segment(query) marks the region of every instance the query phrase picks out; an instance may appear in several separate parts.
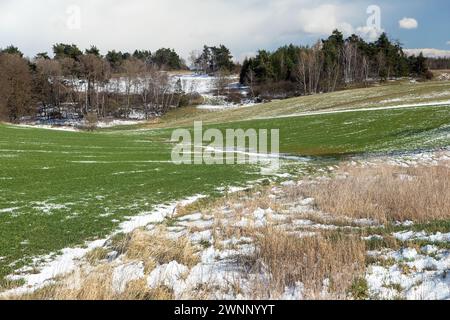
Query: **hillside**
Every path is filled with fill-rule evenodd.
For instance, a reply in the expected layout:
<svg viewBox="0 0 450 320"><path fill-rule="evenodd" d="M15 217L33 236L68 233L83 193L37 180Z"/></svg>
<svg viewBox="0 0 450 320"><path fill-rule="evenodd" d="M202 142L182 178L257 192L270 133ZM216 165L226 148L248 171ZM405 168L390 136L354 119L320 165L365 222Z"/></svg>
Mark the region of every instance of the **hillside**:
<svg viewBox="0 0 450 320"><path fill-rule="evenodd" d="M340 91L332 93L314 95L288 99L247 107L228 110L211 111L209 112L193 107L181 108L164 115L159 123L145 126L151 128L190 126L194 120L215 123L265 118L271 118L298 115L306 113L344 110L351 109L374 108L405 106L419 104L450 103L450 84L446 81L418 83L412 83L408 81L395 82L373 87Z"/></svg>

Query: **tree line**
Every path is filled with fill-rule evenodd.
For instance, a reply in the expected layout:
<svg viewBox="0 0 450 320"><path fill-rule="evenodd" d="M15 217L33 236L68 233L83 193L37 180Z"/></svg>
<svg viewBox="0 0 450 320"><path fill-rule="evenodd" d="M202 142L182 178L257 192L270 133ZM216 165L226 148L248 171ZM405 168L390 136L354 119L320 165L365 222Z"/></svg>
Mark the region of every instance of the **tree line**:
<svg viewBox="0 0 450 320"><path fill-rule="evenodd" d="M16 47L10 46L0 51L0 120L18 122L26 116L37 114L45 119L82 118L89 114L99 117L129 118L137 112L145 119L168 112L169 108L200 103L201 99L194 89L184 92L180 81L173 84L166 70L188 70L187 63L171 48L162 48L154 52L147 50L136 50L132 53L112 50L102 55L97 47L93 46L83 51L73 44L58 43L53 46L53 58L46 52L39 53L32 59L25 58L22 52ZM204 46L202 50L191 53L189 58L190 68L201 73L216 75L217 95L231 94L226 88L229 81L228 75L239 72L241 84L248 86L251 98L284 98L292 96L329 92L349 87L364 86L376 81L384 81L394 78L411 76L427 78L431 77L430 67L448 68L448 59L427 59L421 54L417 56L407 56L399 42L390 40L384 32L376 41L368 43L356 35L346 38L336 29L331 35L312 46L285 45L273 52L260 50L256 56L245 60L242 65L234 63L230 50L223 45L215 46ZM241 97L237 96L230 99L238 101Z"/></svg>
<svg viewBox="0 0 450 320"><path fill-rule="evenodd" d="M71 117L82 118L89 113L102 117L109 116L127 118L136 109L147 118L155 114L161 114L167 111L170 106L177 106L185 100L184 93L179 90L174 91L167 72L161 71L176 70L187 70L186 62L172 49L163 48L152 53L147 50L135 50L132 54L113 50L102 56L98 48L93 46L83 52L76 45L59 43L53 46L53 59L45 52L39 53L32 59L25 58L22 52L16 47L10 46L0 51L0 120L17 122L27 115L38 115L45 118L54 119Z"/></svg>
<svg viewBox="0 0 450 320"><path fill-rule="evenodd" d="M246 59L243 63L240 75L240 82L250 87L251 95L258 96L281 97L313 94L321 92L330 92L350 86L362 86L374 81L384 81L394 78L412 76L428 78L432 76L427 67L427 59L422 55L409 57L404 53L400 43L391 41L385 33L381 34L377 41L369 43L358 36L353 35L345 39L340 31L336 30L326 39L322 40L311 46L284 46L273 52L262 50L253 58Z"/></svg>
<svg viewBox="0 0 450 320"><path fill-rule="evenodd" d="M450 57L442 57L440 58L428 58L427 66L431 69L434 70L450 70Z"/></svg>

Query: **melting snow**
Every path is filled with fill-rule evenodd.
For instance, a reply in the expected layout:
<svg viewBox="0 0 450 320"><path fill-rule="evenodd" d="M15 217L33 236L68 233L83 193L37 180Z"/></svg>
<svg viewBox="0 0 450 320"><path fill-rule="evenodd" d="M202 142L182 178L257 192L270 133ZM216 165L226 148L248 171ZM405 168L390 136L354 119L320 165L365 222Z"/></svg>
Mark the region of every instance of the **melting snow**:
<svg viewBox="0 0 450 320"><path fill-rule="evenodd" d="M423 231L419 232L409 231L404 231L402 232L394 233L393 236L397 239L401 241L417 240L421 240L433 242L450 242L450 233L448 233L444 234L439 232L433 235L428 235L427 233Z"/></svg>
<svg viewBox="0 0 450 320"><path fill-rule="evenodd" d="M52 280L58 276L69 273L77 268L77 261L86 255L90 251L96 248L103 247L107 240L98 240L88 244L86 248L68 248L62 250L62 254L54 258L50 256L42 257L49 262L48 262L41 266L39 272L32 274L26 273L26 269L18 270L18 272L23 272L23 274L13 275L6 277L11 280L24 280L25 284L24 286L4 292L1 296L18 295L32 292L52 282Z"/></svg>
<svg viewBox="0 0 450 320"><path fill-rule="evenodd" d="M119 231L117 232L129 233L138 228L146 226L149 224L159 223L163 221L168 216L175 213L178 205L185 206L205 197L204 195L195 195L197 196L190 197L186 199L181 201L175 202L169 205L162 205L157 207L156 209L149 213L133 217L131 217L129 221L123 222L119 227Z"/></svg>
<svg viewBox="0 0 450 320"><path fill-rule="evenodd" d="M140 279L144 277L144 266L142 262L136 263L130 263L118 266L114 269L112 279L112 286L114 291L119 294L124 292L129 282Z"/></svg>
<svg viewBox="0 0 450 320"><path fill-rule="evenodd" d="M432 251L435 256L433 257L418 254L417 249L407 248L383 254L381 257L388 258L392 258L397 262L393 265L388 267L380 266L370 266L366 277L371 295L383 299L395 299L399 297L411 300L443 300L450 299L450 278L447 273L450 267L450 252L443 250L438 252L437 248L431 247L426 247L427 251Z"/></svg>
<svg viewBox="0 0 450 320"><path fill-rule="evenodd" d="M170 263L159 266L151 272L147 279L147 283L150 288L154 289L160 286L165 286L175 291L176 296L181 293L185 290L186 286L185 280L182 279L189 273L189 268L174 261L170 262Z"/></svg>

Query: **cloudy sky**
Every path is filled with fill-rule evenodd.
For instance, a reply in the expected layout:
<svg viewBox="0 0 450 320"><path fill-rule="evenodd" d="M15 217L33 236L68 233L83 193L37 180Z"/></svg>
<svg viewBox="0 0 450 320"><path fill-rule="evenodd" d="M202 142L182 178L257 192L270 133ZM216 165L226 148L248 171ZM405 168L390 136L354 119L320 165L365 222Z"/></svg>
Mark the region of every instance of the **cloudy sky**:
<svg viewBox="0 0 450 320"><path fill-rule="evenodd" d="M232 50L235 58L239 60L261 48L272 49L284 44L310 44L330 33L336 27L348 34L357 33L369 40L382 30L386 31L392 38L401 40L405 47L413 49L427 48L429 54L450 54L450 18L450 0L356 0L219 0L12 0L0 0L0 48L13 43L29 56L34 56L37 52L50 51L52 44L59 42L74 43L85 49L94 43L104 53L112 49L131 51L137 48L154 50L160 47L173 47L185 57L194 49L199 49L205 44L213 45L224 44ZM377 13L373 6L367 10L370 5L377 5L380 9L381 24L379 28L373 28L377 20Z"/></svg>

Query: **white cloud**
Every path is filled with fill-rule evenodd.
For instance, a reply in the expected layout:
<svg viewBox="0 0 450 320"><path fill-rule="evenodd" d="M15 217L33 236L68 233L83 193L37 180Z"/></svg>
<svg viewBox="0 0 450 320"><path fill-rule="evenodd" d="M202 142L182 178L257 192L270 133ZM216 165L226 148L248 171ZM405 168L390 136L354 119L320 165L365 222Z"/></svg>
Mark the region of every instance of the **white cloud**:
<svg viewBox="0 0 450 320"><path fill-rule="evenodd" d="M363 27L358 27L356 30L357 34L361 36L361 37L370 41L374 41L378 39L380 35L384 32L384 29L379 29L375 27L371 26L365 26Z"/></svg>
<svg viewBox="0 0 450 320"><path fill-rule="evenodd" d="M450 57L450 50L443 50L431 48L425 48L419 49L421 48L417 49L405 49L404 52L408 55L418 55L422 52L425 57L435 58L440 57Z"/></svg>
<svg viewBox="0 0 450 320"><path fill-rule="evenodd" d="M409 18L405 17L399 21L399 27L403 29L417 29L418 27L418 22L417 20L413 18Z"/></svg>
<svg viewBox="0 0 450 320"><path fill-rule="evenodd" d="M445 44L450 45L450 41L446 41L448 42Z"/></svg>
<svg viewBox="0 0 450 320"><path fill-rule="evenodd" d="M325 4L314 8L305 9L301 9L299 13L298 18L302 31L309 34L330 34L333 30L338 29L348 36L353 32L353 28L350 23L344 21L341 17L340 7L335 5Z"/></svg>

